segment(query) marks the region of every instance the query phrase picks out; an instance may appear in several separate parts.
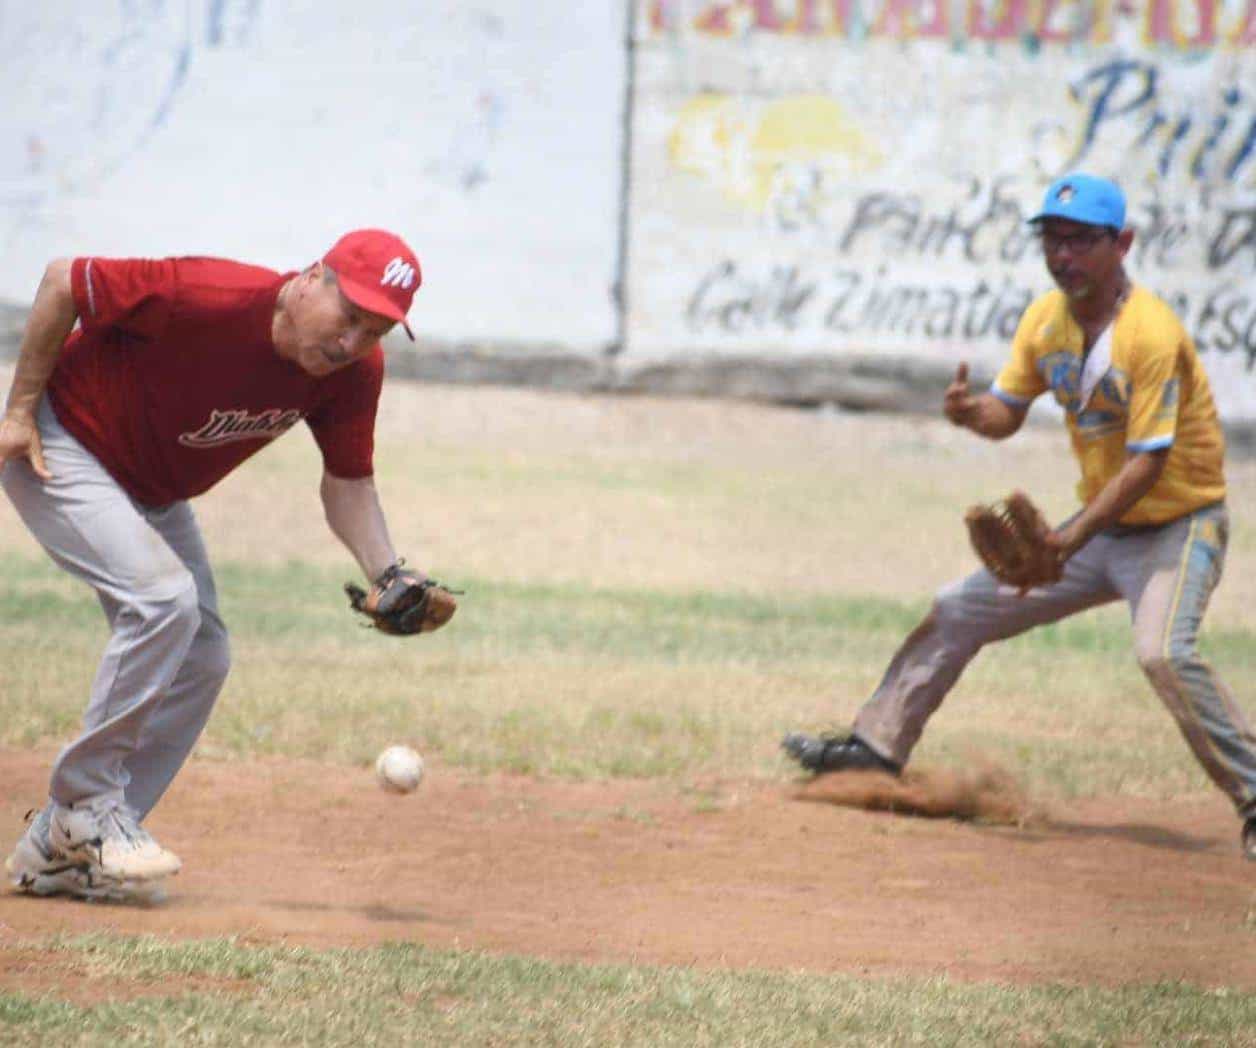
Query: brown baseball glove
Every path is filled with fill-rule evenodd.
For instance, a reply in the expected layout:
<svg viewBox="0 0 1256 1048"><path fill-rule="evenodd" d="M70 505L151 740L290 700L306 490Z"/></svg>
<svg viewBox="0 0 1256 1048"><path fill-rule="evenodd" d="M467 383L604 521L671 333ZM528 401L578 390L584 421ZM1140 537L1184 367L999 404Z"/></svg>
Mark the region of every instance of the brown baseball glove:
<svg viewBox="0 0 1256 1048"><path fill-rule="evenodd" d="M385 570L373 583L369 592L352 583L346 583L344 588L352 609L366 616L374 628L389 635L409 635L434 631L447 623L457 609L456 592L429 578L421 579L413 572L404 569L399 560Z"/></svg>
<svg viewBox="0 0 1256 1048"><path fill-rule="evenodd" d="M1043 515L1026 493L1014 490L1006 499L987 505L975 505L967 511L964 518L973 548L984 565L1000 582L1016 587L1023 594L1031 589L1057 581L1061 577L1062 567L1058 551L1046 542L1051 529Z"/></svg>

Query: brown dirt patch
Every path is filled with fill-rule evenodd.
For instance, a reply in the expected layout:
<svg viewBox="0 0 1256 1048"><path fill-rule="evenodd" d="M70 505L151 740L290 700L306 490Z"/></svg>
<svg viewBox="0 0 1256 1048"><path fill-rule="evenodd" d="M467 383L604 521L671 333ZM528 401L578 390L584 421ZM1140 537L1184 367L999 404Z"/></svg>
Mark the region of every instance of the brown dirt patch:
<svg viewBox="0 0 1256 1048"><path fill-rule="evenodd" d="M1168 980L1256 989L1256 867L1239 858L1235 820L1219 797L1166 805L1131 799L1089 801L1025 820L1023 798L985 812L993 822L924 818L852 809L837 780L809 787L778 783L710 782L691 792L649 782L572 783L505 776L473 777L435 764L417 794L399 798L378 790L369 771L290 760L245 764L196 761L189 765L150 825L186 862L164 906L143 908L0 895L0 987L96 993L69 960L31 963L39 937L99 931L185 939L234 935L245 941L337 946L401 940L580 961L605 961L1099 984ZM39 802L51 754L0 750L0 815L16 834L24 809ZM915 799L942 783L956 800L1015 797L999 777L952 778L925 770L902 786Z"/></svg>
<svg viewBox="0 0 1256 1048"><path fill-rule="evenodd" d="M183 974L152 979L129 978L96 971L76 956L53 954L34 945L15 945L12 929L0 928L0 989L33 997L47 997L81 1006L151 997L170 997L193 993L230 993L238 995L252 995L257 988L250 980Z"/></svg>
<svg viewBox="0 0 1256 1048"><path fill-rule="evenodd" d="M891 812L935 818L954 818L980 821L991 824L1027 826L1043 822L1046 813L1035 810L1014 777L1004 769L992 765L960 770L934 768L908 769L898 778L886 774L851 773L826 775L805 783L796 790L797 799L874 811Z"/></svg>

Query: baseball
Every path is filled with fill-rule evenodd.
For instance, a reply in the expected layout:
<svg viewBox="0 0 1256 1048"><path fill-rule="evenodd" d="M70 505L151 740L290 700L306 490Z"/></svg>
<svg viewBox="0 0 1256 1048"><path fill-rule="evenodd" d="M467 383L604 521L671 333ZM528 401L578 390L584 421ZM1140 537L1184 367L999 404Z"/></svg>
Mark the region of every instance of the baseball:
<svg viewBox="0 0 1256 1048"><path fill-rule="evenodd" d="M395 745L387 748L378 756L375 765L377 779L380 786L387 791L397 793L409 793L416 789L422 778L424 767L422 758L414 749L403 745Z"/></svg>

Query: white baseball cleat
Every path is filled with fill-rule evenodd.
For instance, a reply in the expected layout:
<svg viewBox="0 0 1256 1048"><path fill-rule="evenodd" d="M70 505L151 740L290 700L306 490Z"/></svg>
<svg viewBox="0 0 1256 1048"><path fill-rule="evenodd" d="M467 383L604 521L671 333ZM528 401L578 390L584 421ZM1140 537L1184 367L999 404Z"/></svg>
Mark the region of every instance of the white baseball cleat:
<svg viewBox="0 0 1256 1048"><path fill-rule="evenodd" d="M128 881L109 878L91 864L68 859L51 845L49 812L46 808L29 818L29 825L5 864L6 876L18 891L40 896L64 895L90 900L125 902L158 903L165 899L165 888L157 881Z"/></svg>
<svg viewBox="0 0 1256 1048"><path fill-rule="evenodd" d="M120 882L157 880L178 873L182 860L154 840L140 825L133 812L124 805L109 805L98 812L86 807L66 807L54 805L50 818L49 838L52 852L74 862L87 865L107 881Z"/></svg>

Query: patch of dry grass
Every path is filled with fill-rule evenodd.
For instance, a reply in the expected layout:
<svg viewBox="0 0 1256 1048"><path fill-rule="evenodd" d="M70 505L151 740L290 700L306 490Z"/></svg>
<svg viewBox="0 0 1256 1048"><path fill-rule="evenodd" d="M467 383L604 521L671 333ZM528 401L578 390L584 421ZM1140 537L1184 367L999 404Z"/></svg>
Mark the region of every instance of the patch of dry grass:
<svg viewBox="0 0 1256 1048"><path fill-rule="evenodd" d="M527 390L434 386L395 382L386 385L378 425L377 480L396 544L414 562L443 577L474 576L525 582L576 582L588 586L873 594L916 600L974 565L960 519L965 506L1024 485L1058 518L1073 510L1076 471L1061 424L1049 421L1029 426L1006 443L988 443L936 419L826 413L728 401L578 395ZM317 487L320 466L314 444L302 430L278 441L196 503L211 550L216 559L268 563L297 559L350 567L343 550L322 523ZM1214 618L1229 625L1256 626L1256 462L1229 463L1234 534L1227 578L1216 598ZM0 552L34 549L7 502L0 499Z"/></svg>
<svg viewBox="0 0 1256 1048"><path fill-rule="evenodd" d="M974 565L960 519L964 506L1024 484L1058 517L1071 511L1076 470L1061 425L1048 419L999 444L982 441L939 420L807 412L739 402L618 397L392 383L386 386L379 423L378 480L399 550L445 579L471 582L464 613L437 643L375 649L348 622L337 583L354 573L348 556L320 522L317 450L303 432L276 442L197 504L236 638L237 663L206 741L239 754L274 752L363 762L383 740L414 735L456 764L578 774L668 774L701 767L771 775L781 768L776 743L782 729L847 724L932 590ZM1136 667L1125 638L1126 611L1114 605L1070 622L1066 634L1036 634L983 652L925 733L923 760L961 763L973 745L1050 791L1173 794L1209 788ZM73 729L104 630L87 592L43 563L6 500L0 499L0 557L13 556L15 614L0 636L11 652L37 653L52 616L59 620L57 654L16 662L0 704L9 717L5 738L18 745ZM1234 528L1229 565L1204 632L1218 637L1218 668L1252 710L1243 635L1256 631L1256 461L1229 463Z"/></svg>

